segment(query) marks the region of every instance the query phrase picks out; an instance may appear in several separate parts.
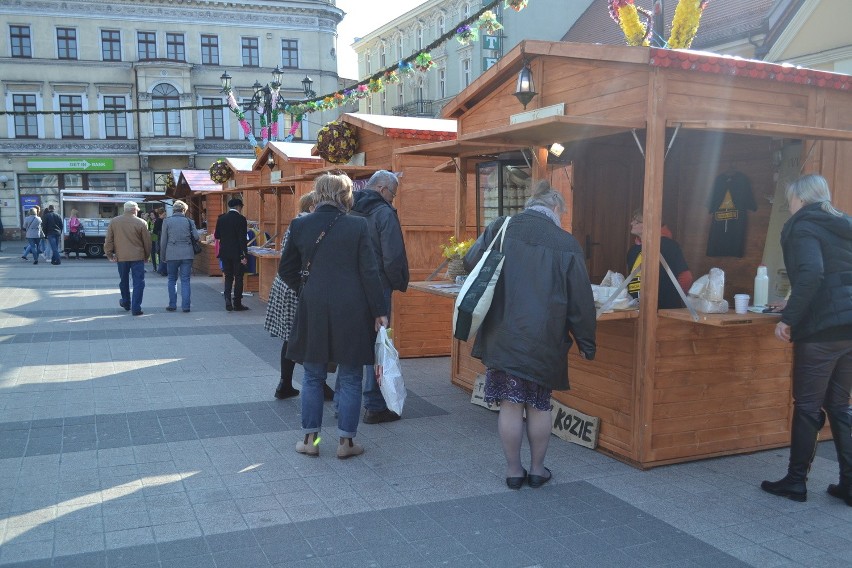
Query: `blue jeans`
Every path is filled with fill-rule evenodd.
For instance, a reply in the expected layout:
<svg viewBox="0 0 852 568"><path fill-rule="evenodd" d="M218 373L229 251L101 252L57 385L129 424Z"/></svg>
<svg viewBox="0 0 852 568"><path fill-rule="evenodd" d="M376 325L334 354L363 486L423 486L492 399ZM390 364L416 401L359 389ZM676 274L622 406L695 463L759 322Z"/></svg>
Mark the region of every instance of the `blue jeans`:
<svg viewBox="0 0 852 568"><path fill-rule="evenodd" d="M376 379L374 365L365 365L364 370L365 378L363 388L364 408L371 412L380 412L388 409ZM387 307L388 323L390 327L390 313L392 289L386 287L383 292Z"/></svg>
<svg viewBox="0 0 852 568"><path fill-rule="evenodd" d="M34 261L38 260L40 249L40 238L27 238L28 244L24 250L22 255L25 259L32 251Z"/></svg>
<svg viewBox="0 0 852 568"><path fill-rule="evenodd" d="M120 280L119 286L121 295L121 301L122 305L130 304L131 310L134 314L142 312L141 305L145 283L144 276L145 272L144 269L145 261L140 260L138 261L120 261L117 263ZM131 299L129 280L132 277L133 290Z"/></svg>
<svg viewBox="0 0 852 568"><path fill-rule="evenodd" d="M51 262L57 264L61 262L59 240L60 234L53 233L47 236L52 251Z"/></svg>
<svg viewBox="0 0 852 568"><path fill-rule="evenodd" d="M176 283L179 274L181 282L181 297L183 310L190 310L191 291L190 282L193 260L191 259L184 260L170 260L166 261L168 273L168 283L169 307L175 308L177 299Z"/></svg>
<svg viewBox="0 0 852 568"><path fill-rule="evenodd" d="M361 402L362 376L362 365L339 365L337 377L338 413L338 437L353 438L357 432ZM304 374L301 395L302 429L305 434L313 433L321 431L324 404L323 389L327 376L327 362L316 363L303 362Z"/></svg>

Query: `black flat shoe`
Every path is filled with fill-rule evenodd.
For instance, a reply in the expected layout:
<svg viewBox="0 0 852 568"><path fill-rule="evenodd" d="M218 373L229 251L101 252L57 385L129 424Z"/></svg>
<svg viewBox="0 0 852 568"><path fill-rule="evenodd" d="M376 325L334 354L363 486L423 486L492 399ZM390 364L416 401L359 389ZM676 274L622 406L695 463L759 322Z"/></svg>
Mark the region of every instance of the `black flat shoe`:
<svg viewBox="0 0 852 568"><path fill-rule="evenodd" d="M552 474L550 470L546 466L545 469L548 473L547 477L529 474L528 479L528 483L531 488L538 488L550 481L552 478Z"/></svg>
<svg viewBox="0 0 852 568"><path fill-rule="evenodd" d="M294 397L299 395L300 391L294 388L290 387L289 389L276 390L274 394L275 398L281 400Z"/></svg>
<svg viewBox="0 0 852 568"><path fill-rule="evenodd" d="M528 478L528 472L524 469L523 476L517 477L506 477L506 483L507 487L513 490L520 490L524 483ZM533 476L529 476L530 478Z"/></svg>

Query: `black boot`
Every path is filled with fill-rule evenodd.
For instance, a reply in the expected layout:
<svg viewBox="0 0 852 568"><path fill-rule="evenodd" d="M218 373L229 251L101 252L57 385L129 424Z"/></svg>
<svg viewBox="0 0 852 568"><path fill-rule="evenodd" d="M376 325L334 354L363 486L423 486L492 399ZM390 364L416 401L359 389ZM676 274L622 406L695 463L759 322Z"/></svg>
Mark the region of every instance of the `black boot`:
<svg viewBox="0 0 852 568"><path fill-rule="evenodd" d="M292 378L295 366L295 362L286 357L287 342L284 342L280 354L281 376L280 380L274 395L276 399L284 399L294 397L298 395L300 391L296 389L292 386Z"/></svg>
<svg viewBox="0 0 852 568"><path fill-rule="evenodd" d="M225 301L225 309L230 312L234 310L230 296L226 296Z"/></svg>
<svg viewBox="0 0 852 568"><path fill-rule="evenodd" d="M242 299L240 298L238 299L234 299L234 302L233 307L234 311L246 311L250 309L242 304Z"/></svg>
<svg viewBox="0 0 852 568"><path fill-rule="evenodd" d="M830 484L827 491L831 495L843 500L848 506L852 506L852 414L846 410L842 412L829 413L829 420L839 463L840 473L839 485Z"/></svg>
<svg viewBox="0 0 852 568"><path fill-rule="evenodd" d="M778 481L762 481L761 489L774 495L786 497L794 501L803 502L807 500L806 482L811 463L814 459L819 432L825 422L825 413L820 409L820 420L816 421L798 410L794 408L791 432L790 456L787 476Z"/></svg>

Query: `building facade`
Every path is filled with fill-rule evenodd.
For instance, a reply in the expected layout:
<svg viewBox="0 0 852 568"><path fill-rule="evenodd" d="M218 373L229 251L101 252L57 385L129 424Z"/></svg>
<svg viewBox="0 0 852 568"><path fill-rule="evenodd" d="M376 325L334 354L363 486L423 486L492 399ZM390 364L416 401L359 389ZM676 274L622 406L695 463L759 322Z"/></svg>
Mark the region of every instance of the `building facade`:
<svg viewBox="0 0 852 568"><path fill-rule="evenodd" d="M0 2L0 83L4 113L0 117L0 183L0 213L9 238L20 224L22 210L32 205L60 204L65 193L113 195L118 203L122 193L162 193L167 175L174 169L192 168L205 169L217 158L255 155L236 119L224 104L221 75L229 73L235 98L245 104L255 92L254 82L270 83L275 66L282 70L281 97L291 100L305 99L303 80L309 76L314 92L323 93L340 89L336 60L337 26L344 14L332 0L249 0L243 1L193 0L98 1L90 0L11 0ZM310 140L321 125L337 116L337 112L317 112L296 133L296 138ZM112 217L117 208L106 203L80 199L81 217ZM260 140L260 115L249 111L245 116ZM286 135L291 125L289 116L279 116L279 131Z"/></svg>
<svg viewBox="0 0 852 568"><path fill-rule="evenodd" d="M384 91L361 100L359 111L373 114L392 114L406 116L437 117L445 103L465 88L509 50L524 39L559 40L593 0L535 0L519 13L505 8L502 1L493 10L504 28L495 36L485 36L480 32L479 40L464 46L452 38L429 52L434 63L433 68L425 73L417 72L414 77L386 87ZM418 7L355 41L353 48L358 55L359 77L363 79L397 64L401 60L420 51L488 4L488 0L428 0Z"/></svg>

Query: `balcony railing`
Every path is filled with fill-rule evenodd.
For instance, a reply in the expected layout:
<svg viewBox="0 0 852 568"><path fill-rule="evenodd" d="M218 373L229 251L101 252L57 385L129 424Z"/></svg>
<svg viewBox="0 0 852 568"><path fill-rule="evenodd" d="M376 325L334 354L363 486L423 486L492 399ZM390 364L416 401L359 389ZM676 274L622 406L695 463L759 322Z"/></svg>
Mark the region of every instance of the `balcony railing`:
<svg viewBox="0 0 852 568"><path fill-rule="evenodd" d="M434 118L435 114L433 109L434 107L432 100L417 100L397 106L392 108L392 114L395 116L421 117L430 118Z"/></svg>

